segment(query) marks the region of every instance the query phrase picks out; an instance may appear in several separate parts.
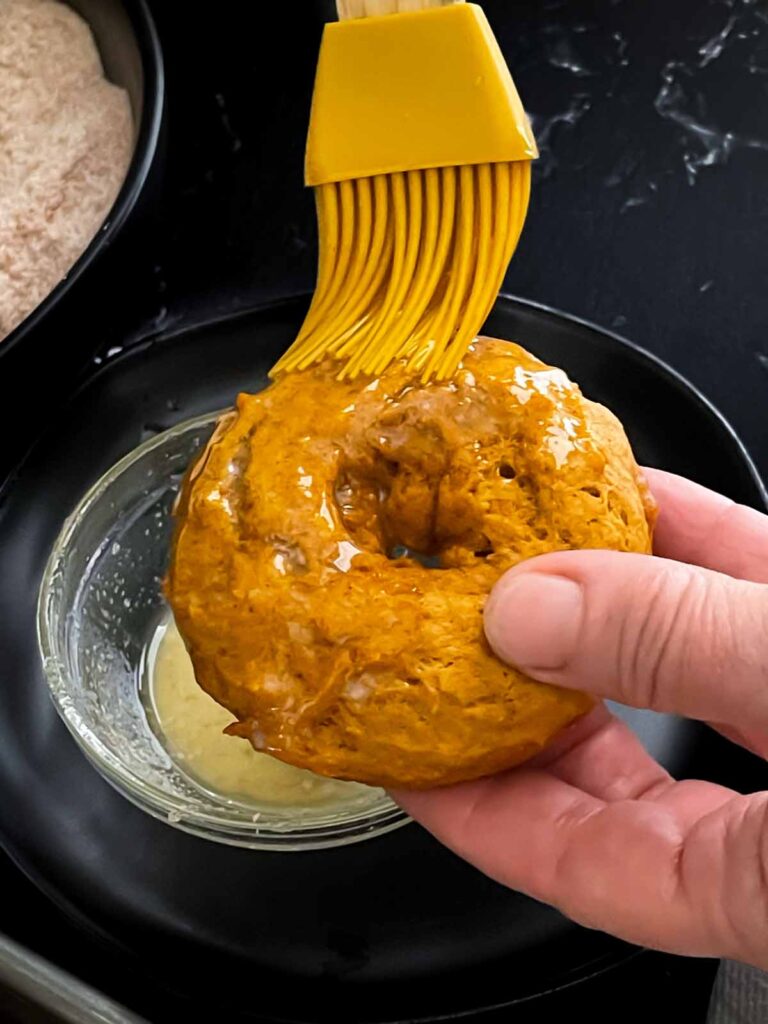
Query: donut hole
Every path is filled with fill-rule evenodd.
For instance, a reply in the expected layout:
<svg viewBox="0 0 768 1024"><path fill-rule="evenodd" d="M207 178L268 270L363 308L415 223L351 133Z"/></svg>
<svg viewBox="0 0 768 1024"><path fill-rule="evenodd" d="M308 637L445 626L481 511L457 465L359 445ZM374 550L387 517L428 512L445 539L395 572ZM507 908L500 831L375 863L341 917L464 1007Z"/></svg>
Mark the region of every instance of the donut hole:
<svg viewBox="0 0 768 1024"><path fill-rule="evenodd" d="M495 552L482 528L483 506L478 496L479 481L472 465L458 457L452 460L435 438L427 432L416 435L412 451L383 451L374 445L357 452L344 453L340 460L332 492L344 526L353 542L359 549L384 556L403 567L416 564L428 569L442 569L455 566L458 548L471 557L486 558ZM516 472L509 462L504 460L506 478Z"/></svg>
<svg viewBox="0 0 768 1024"><path fill-rule="evenodd" d="M446 546L436 534L437 509L440 478L433 480L413 472L412 468L395 459L385 458L378 452L367 461L343 465L334 483L333 492L337 509L353 543L362 550L384 555L389 559L404 565L416 562L427 569L442 568L441 550Z"/></svg>
<svg viewBox="0 0 768 1024"><path fill-rule="evenodd" d="M501 462L498 468L499 477L509 480L515 479L517 475L516 471L512 465L506 462Z"/></svg>
<svg viewBox="0 0 768 1024"><path fill-rule="evenodd" d="M494 553L494 548L488 537L482 536L478 545L473 552L475 558L482 559L486 559Z"/></svg>
<svg viewBox="0 0 768 1024"><path fill-rule="evenodd" d="M405 545L397 543L390 546L386 553L389 559L398 561L403 560L415 561L424 567L430 569L438 569L443 568L442 560L440 554L430 554L412 549Z"/></svg>

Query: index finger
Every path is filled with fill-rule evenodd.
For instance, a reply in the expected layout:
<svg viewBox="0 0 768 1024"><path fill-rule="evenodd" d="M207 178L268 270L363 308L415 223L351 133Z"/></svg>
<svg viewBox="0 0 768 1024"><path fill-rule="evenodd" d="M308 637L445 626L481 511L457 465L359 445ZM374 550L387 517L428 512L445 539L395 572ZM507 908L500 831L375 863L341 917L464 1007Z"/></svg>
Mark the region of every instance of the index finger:
<svg viewBox="0 0 768 1024"><path fill-rule="evenodd" d="M697 565L741 579L759 583L768 583L768 517L684 478L660 470L644 469L651 491L659 506L659 515L654 538L654 553L666 558Z"/></svg>

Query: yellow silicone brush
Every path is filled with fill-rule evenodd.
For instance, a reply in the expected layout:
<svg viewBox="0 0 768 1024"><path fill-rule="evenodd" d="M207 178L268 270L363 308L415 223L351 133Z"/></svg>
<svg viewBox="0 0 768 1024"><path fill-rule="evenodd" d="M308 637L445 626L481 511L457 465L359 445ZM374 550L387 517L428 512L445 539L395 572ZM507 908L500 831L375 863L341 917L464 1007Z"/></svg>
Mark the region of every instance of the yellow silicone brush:
<svg viewBox="0 0 768 1024"><path fill-rule="evenodd" d="M450 378L491 309L524 223L530 191L530 161L538 155L530 127L507 66L481 8L459 0L337 0L340 21L325 27L317 68L306 154L305 181L315 187L319 230L319 265L314 299L295 342L273 368L272 375L306 368L331 355L340 361L340 377L380 373L393 359L406 358L425 380Z"/></svg>

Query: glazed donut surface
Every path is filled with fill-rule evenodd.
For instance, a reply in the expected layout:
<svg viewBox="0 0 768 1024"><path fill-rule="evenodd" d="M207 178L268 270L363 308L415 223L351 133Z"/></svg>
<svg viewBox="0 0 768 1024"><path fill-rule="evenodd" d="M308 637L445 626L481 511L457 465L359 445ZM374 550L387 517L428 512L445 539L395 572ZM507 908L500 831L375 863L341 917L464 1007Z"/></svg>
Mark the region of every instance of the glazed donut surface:
<svg viewBox="0 0 768 1024"><path fill-rule="evenodd" d="M592 706L586 695L536 683L494 658L483 637L482 608L492 585L505 570L532 555L574 547L650 552L654 505L619 421L606 408L586 400L561 370L548 367L513 343L478 338L452 381L423 385L399 363L377 378L337 382L335 364L286 375L256 395L240 394L235 411L225 415L182 488L167 593L201 686L237 719L230 730L287 762L324 774L383 786L423 788L474 778L516 765L542 749L560 730Z"/></svg>

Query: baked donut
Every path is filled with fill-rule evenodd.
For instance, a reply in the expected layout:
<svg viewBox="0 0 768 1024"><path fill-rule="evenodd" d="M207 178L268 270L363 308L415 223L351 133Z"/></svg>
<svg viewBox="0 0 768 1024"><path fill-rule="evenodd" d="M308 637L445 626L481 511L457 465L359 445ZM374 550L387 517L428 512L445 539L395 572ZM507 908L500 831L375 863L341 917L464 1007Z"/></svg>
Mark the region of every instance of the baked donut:
<svg viewBox="0 0 768 1024"><path fill-rule="evenodd" d="M236 411L224 415L180 492L167 595L191 656L199 684L236 717L230 733L248 737L257 749L322 774L388 787L424 788L475 778L514 766L542 749L560 730L592 706L588 696L535 682L495 658L484 640L481 609L493 584L506 569L535 554L574 547L650 552L654 505L619 421L606 409L585 399L561 370L547 367L514 343L479 338L451 381L423 384L400 363L374 379L335 380L335 364L285 375L259 394L238 396Z"/></svg>

